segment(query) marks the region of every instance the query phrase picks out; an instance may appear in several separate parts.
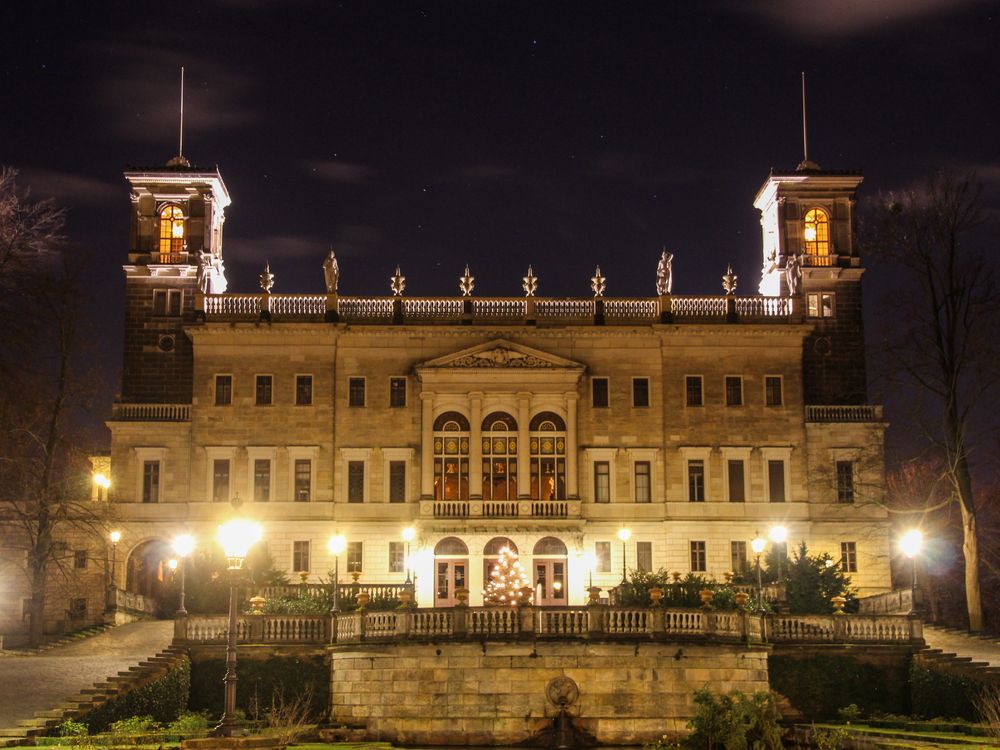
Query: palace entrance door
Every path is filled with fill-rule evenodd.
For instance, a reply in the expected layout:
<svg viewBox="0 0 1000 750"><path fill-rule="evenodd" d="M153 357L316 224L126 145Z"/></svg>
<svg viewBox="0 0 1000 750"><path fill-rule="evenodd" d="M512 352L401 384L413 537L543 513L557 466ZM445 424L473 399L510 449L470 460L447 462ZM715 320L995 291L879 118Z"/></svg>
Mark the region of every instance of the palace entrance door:
<svg viewBox="0 0 1000 750"><path fill-rule="evenodd" d="M434 574L434 607L451 607L458 603L457 590L462 589L468 590L469 583L468 576L469 565L468 560L468 549L464 542L455 537L447 537L439 542L435 547Z"/></svg>
<svg viewBox="0 0 1000 750"><path fill-rule="evenodd" d="M545 537L534 546L532 567L534 572L535 604L541 606L563 606L567 604L567 550L565 544L553 537Z"/></svg>

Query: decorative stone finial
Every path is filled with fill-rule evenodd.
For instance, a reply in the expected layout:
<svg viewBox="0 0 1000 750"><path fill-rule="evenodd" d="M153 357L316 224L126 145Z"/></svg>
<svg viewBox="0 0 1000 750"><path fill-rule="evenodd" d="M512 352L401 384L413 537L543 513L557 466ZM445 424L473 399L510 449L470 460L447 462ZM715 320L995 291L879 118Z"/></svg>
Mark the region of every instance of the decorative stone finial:
<svg viewBox="0 0 1000 750"><path fill-rule="evenodd" d="M259 280L260 286L265 293L270 294L272 288L274 284L275 278L274 274L270 273L269 264L266 260L266 262L264 273L260 275Z"/></svg>
<svg viewBox="0 0 1000 750"><path fill-rule="evenodd" d="M606 288L606 279L602 274L599 265L595 269L595 274L591 279L591 288L595 298L598 297L602 297Z"/></svg>
<svg viewBox="0 0 1000 750"><path fill-rule="evenodd" d="M470 275L470 269L468 265L466 265L463 276L459 280L459 287L463 297L467 297L471 296L473 291L475 278Z"/></svg>
<svg viewBox="0 0 1000 750"><path fill-rule="evenodd" d="M656 289L658 295L666 295L671 293L672 289L672 263L673 255L667 251L664 246L657 268L656 277Z"/></svg>
<svg viewBox="0 0 1000 750"><path fill-rule="evenodd" d="M338 290L339 278L339 265L332 247L329 253L323 264L324 277L327 291L328 294L336 294Z"/></svg>
<svg viewBox="0 0 1000 750"><path fill-rule="evenodd" d="M532 297L534 296L538 286L538 279L534 275L531 265L529 265L526 276L522 278L522 286L526 297Z"/></svg>
<svg viewBox="0 0 1000 750"><path fill-rule="evenodd" d="M735 293L737 286L737 282L738 276L732 273L731 264L727 264L727 273L722 277L723 289L727 295L731 295Z"/></svg>
<svg viewBox="0 0 1000 750"><path fill-rule="evenodd" d="M401 270L399 265L397 265L394 276L390 277L390 288L394 296L401 297L405 289L405 284L406 278L401 275Z"/></svg>

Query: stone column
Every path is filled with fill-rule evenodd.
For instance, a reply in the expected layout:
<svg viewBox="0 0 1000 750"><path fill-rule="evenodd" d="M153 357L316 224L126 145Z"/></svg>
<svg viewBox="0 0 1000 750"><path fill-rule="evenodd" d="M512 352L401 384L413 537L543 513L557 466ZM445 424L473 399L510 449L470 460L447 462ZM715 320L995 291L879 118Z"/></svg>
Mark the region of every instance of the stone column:
<svg viewBox="0 0 1000 750"><path fill-rule="evenodd" d="M422 391L420 395L422 406L421 445L421 499L432 499L434 494L433 457L433 446L434 392Z"/></svg>
<svg viewBox="0 0 1000 750"><path fill-rule="evenodd" d="M567 414L566 427L566 489L568 498L579 498L578 483L577 424L577 408L579 395L576 391L565 393Z"/></svg>
<svg viewBox="0 0 1000 750"><path fill-rule="evenodd" d="M530 456L529 433L531 394L527 392L517 392L518 404L518 443L517 466L518 475L517 484L518 499L530 499Z"/></svg>
<svg viewBox="0 0 1000 750"><path fill-rule="evenodd" d="M481 500L483 495L482 448L482 392L470 392L469 396L470 406L470 448L469 452L470 470L470 500Z"/></svg>

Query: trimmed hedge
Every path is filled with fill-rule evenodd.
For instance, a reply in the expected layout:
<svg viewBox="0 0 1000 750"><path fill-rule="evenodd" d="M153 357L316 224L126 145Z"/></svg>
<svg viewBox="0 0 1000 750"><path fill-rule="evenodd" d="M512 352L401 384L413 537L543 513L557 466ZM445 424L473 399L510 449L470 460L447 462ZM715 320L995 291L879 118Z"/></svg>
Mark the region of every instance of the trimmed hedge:
<svg viewBox="0 0 1000 750"><path fill-rule="evenodd" d="M149 715L157 722L166 724L175 720L187 707L191 683L191 662L186 658L170 669L161 677L110 701L83 716L79 720L87 725L88 731L92 734L105 731L113 722L133 717Z"/></svg>
<svg viewBox="0 0 1000 750"><path fill-rule="evenodd" d="M264 660L250 659L239 660L237 664L236 705L250 717L254 701L261 711L271 708L272 700L280 694L286 702L311 692L311 709L314 717L318 718L328 714L330 677L329 666L322 657L304 658L272 656ZM196 662L192 667L190 695L188 709L194 711L207 711L212 715L221 715L223 711L225 662L222 658Z"/></svg>
<svg viewBox="0 0 1000 750"><path fill-rule="evenodd" d="M913 714L925 718L959 718L974 722L981 721L975 705L976 698L984 686L981 682L951 671L932 669L926 666L914 663L911 667L909 675Z"/></svg>
<svg viewBox="0 0 1000 750"><path fill-rule="evenodd" d="M783 695L809 720L818 721L836 718L839 709L852 704L857 705L866 716L876 712L887 714L909 714L908 670L904 662L897 666L880 666L863 662L849 655L814 655L795 657L771 653L768 662L771 687Z"/></svg>

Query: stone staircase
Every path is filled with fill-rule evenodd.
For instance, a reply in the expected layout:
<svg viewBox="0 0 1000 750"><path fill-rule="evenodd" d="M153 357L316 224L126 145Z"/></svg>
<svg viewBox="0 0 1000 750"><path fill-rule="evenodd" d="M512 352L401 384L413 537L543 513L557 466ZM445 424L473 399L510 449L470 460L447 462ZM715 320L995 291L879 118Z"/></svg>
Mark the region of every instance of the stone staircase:
<svg viewBox="0 0 1000 750"><path fill-rule="evenodd" d="M115 623L107 623L87 627L79 630L46 639L44 643L34 648L14 649L0 649L0 656L24 656L43 653L56 648L72 644L84 639L98 635L114 627Z"/></svg>
<svg viewBox="0 0 1000 750"><path fill-rule="evenodd" d="M170 646L153 656L84 689L48 710L36 712L33 718L22 720L14 727L0 728L0 747L12 747L17 745L34 744L33 738L46 735L64 721L80 717L116 698L157 679L186 658L187 652L184 647Z"/></svg>

